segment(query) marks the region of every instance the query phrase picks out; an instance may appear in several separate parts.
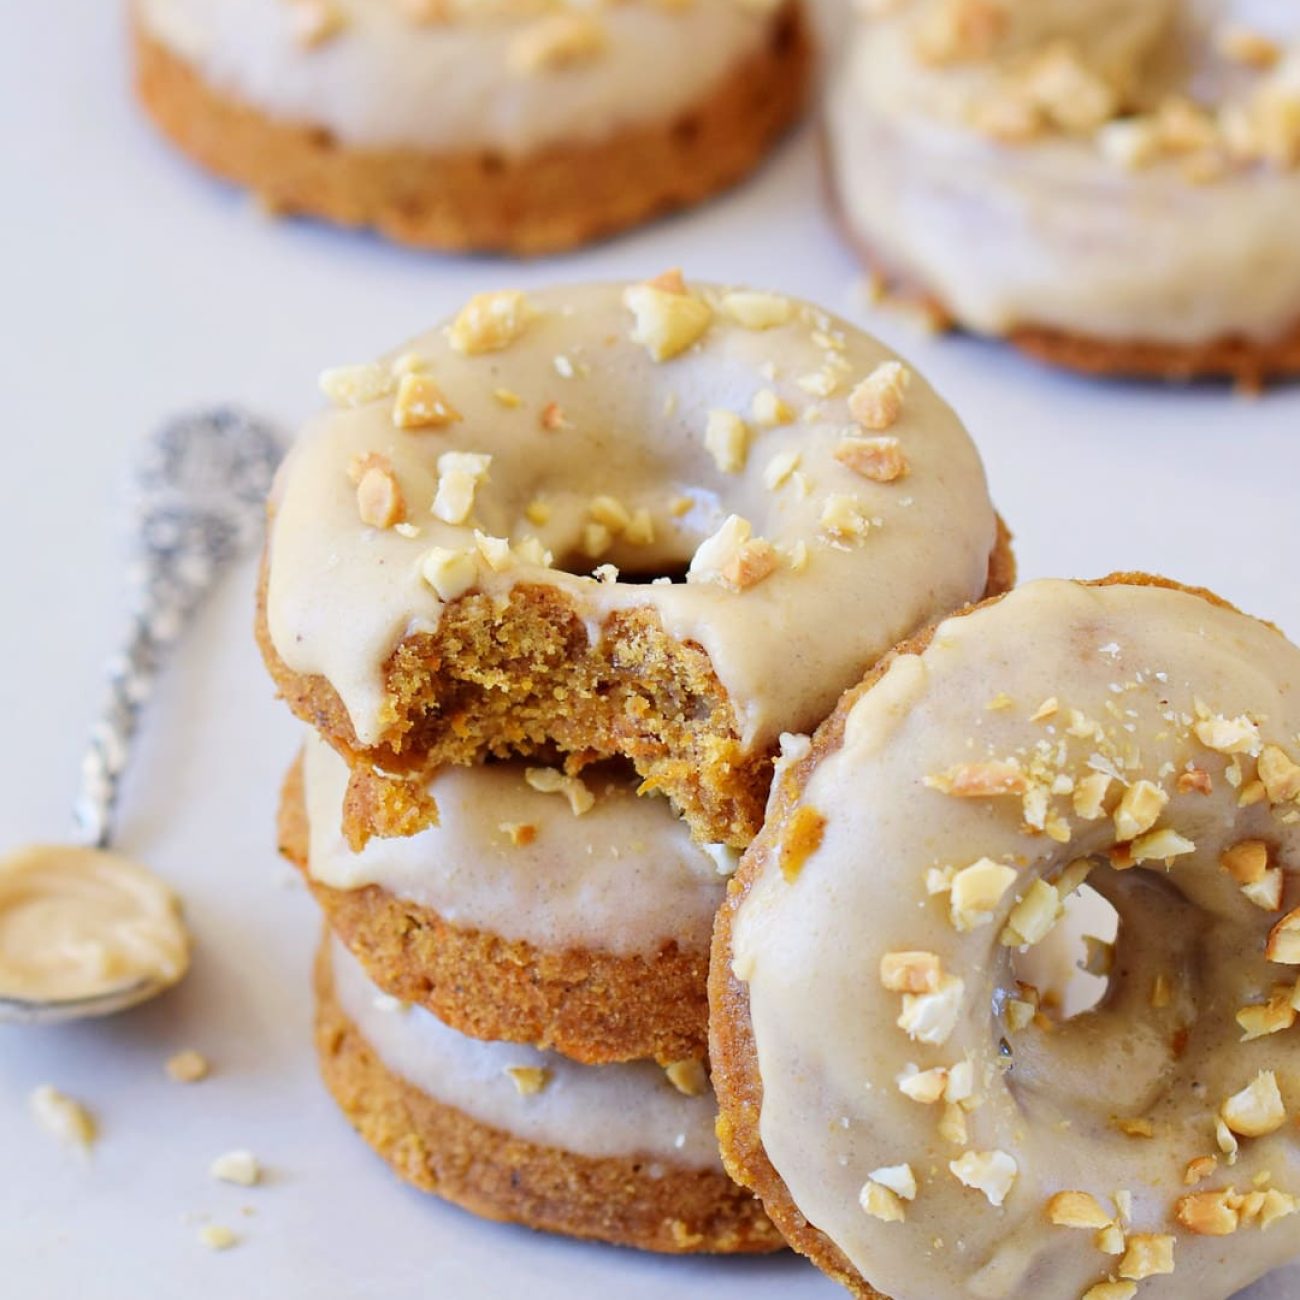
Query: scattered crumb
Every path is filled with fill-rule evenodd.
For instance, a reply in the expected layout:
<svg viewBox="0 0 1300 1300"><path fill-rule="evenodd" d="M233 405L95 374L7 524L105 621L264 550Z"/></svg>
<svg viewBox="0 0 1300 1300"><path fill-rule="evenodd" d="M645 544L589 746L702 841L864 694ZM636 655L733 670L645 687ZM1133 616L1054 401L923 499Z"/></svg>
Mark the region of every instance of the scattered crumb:
<svg viewBox="0 0 1300 1300"><path fill-rule="evenodd" d="M239 1237L230 1229L222 1225L210 1224L201 1228L198 1234L199 1241L208 1248L215 1251L226 1250L237 1244Z"/></svg>
<svg viewBox="0 0 1300 1300"><path fill-rule="evenodd" d="M195 1049L185 1049L168 1058L165 1064L165 1069L169 1078L178 1083L194 1083L200 1081L209 1075L211 1067L207 1059ZM296 872L293 878L297 880Z"/></svg>
<svg viewBox="0 0 1300 1300"><path fill-rule="evenodd" d="M231 1151L216 1158L210 1167L210 1175L218 1180L247 1187L255 1185L261 1180L261 1169L257 1160L249 1151L240 1149Z"/></svg>
<svg viewBox="0 0 1300 1300"><path fill-rule="evenodd" d="M50 1085L40 1085L29 1096L29 1106L34 1116L42 1127L68 1145L88 1150L97 1137L97 1127L93 1116L82 1104L62 1093Z"/></svg>

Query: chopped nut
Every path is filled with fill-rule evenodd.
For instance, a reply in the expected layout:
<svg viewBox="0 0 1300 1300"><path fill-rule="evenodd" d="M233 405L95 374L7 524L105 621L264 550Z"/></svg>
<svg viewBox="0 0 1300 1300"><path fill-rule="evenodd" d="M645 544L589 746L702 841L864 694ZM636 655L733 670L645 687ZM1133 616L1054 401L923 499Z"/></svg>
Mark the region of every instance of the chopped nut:
<svg viewBox="0 0 1300 1300"><path fill-rule="evenodd" d="M854 388L849 398L849 410L855 421L864 428L873 431L883 431L893 427L901 413L904 395L911 379L911 372L898 361L887 361L878 366Z"/></svg>
<svg viewBox="0 0 1300 1300"><path fill-rule="evenodd" d="M524 775L526 784L535 791L545 794L558 793L567 798L574 816L582 816L594 806L595 797L579 777L568 775L555 768L526 768Z"/></svg>
<svg viewBox="0 0 1300 1300"><path fill-rule="evenodd" d="M1026 71L1021 88L1054 125L1065 131L1079 133L1093 131L1114 117L1118 106L1116 92L1106 81L1091 70L1068 44L1059 42L1046 47Z"/></svg>
<svg viewBox="0 0 1300 1300"><path fill-rule="evenodd" d="M1233 719L1207 714L1193 725L1193 732L1207 748L1224 754L1257 753L1260 744L1257 725L1243 715Z"/></svg>
<svg viewBox="0 0 1300 1300"><path fill-rule="evenodd" d="M1033 722L1042 721L1055 716L1059 709L1059 701L1053 696L1043 700L1035 711L1030 716L1029 721Z"/></svg>
<svg viewBox="0 0 1300 1300"><path fill-rule="evenodd" d="M635 341L645 346L654 360L662 362L673 358L696 342L707 330L712 318L712 310L706 302L688 292L678 275L675 281L670 280L665 283L681 287L663 287L665 281L644 283L630 286L624 292L624 303L633 314L636 321L632 336Z"/></svg>
<svg viewBox="0 0 1300 1300"><path fill-rule="evenodd" d="M594 521L605 526L614 535L619 535L625 532L631 522L631 514L623 503L617 498L610 495L599 495L592 498L588 507L588 513Z"/></svg>
<svg viewBox="0 0 1300 1300"><path fill-rule="evenodd" d="M1226 1189L1187 1195L1178 1200L1175 1206L1175 1217L1182 1226L1194 1234L1209 1236L1227 1236L1237 1231L1240 1221L1239 1211L1232 1203L1232 1193Z"/></svg>
<svg viewBox="0 0 1300 1300"><path fill-rule="evenodd" d="M533 1066L507 1066L504 1072L511 1078L519 1095L526 1096L538 1094L547 1086L552 1076L552 1071L546 1068Z"/></svg>
<svg viewBox="0 0 1300 1300"><path fill-rule="evenodd" d="M534 500L525 507L524 513L526 518L537 527L542 527L549 522L551 515L551 506L540 500Z"/></svg>
<svg viewBox="0 0 1300 1300"><path fill-rule="evenodd" d="M1284 884L1284 873L1281 868L1270 868L1259 881L1241 886L1241 891L1249 901L1264 910L1276 912L1281 909Z"/></svg>
<svg viewBox="0 0 1300 1300"><path fill-rule="evenodd" d="M1261 1071L1249 1085L1227 1099L1220 1108L1220 1116L1230 1131L1246 1138L1263 1136L1278 1130L1286 1122L1286 1111L1277 1083L1275 1074L1271 1071Z"/></svg>
<svg viewBox="0 0 1300 1300"><path fill-rule="evenodd" d="M1075 813L1085 820L1096 820L1104 815L1104 802L1111 780L1108 774L1100 772L1092 772L1080 779L1076 784L1072 799L1072 803Z"/></svg>
<svg viewBox="0 0 1300 1300"><path fill-rule="evenodd" d="M1009 999L1005 1007L1005 1018L1008 1029L1014 1032L1018 1032L1028 1027L1034 1020L1038 1010L1032 1003L1018 999Z"/></svg>
<svg viewBox="0 0 1300 1300"><path fill-rule="evenodd" d="M357 485L356 494L358 513L362 522L368 526L380 529L387 529L402 521L405 515L405 501L399 484L392 470L378 465L372 465L364 471Z"/></svg>
<svg viewBox="0 0 1300 1300"><path fill-rule="evenodd" d="M897 951L884 954L880 963L880 977L882 985L889 991L919 994L934 992L939 988L942 977L942 962L936 954L924 951Z"/></svg>
<svg viewBox="0 0 1300 1300"><path fill-rule="evenodd" d="M918 994L904 993L902 1011L896 1022L913 1040L934 1045L942 1045L950 1036L959 1020L965 985L961 978L944 974L940 976L937 988L932 992Z"/></svg>
<svg viewBox="0 0 1300 1300"><path fill-rule="evenodd" d="M890 1189L876 1182L868 1180L859 1192L859 1205L868 1215L885 1222L903 1222L906 1218L906 1211L902 1200Z"/></svg>
<svg viewBox="0 0 1300 1300"><path fill-rule="evenodd" d="M1101 1229L1111 1224L1111 1217L1094 1197L1083 1191L1063 1191L1052 1196L1047 1203L1047 1217L1052 1224L1075 1229Z"/></svg>
<svg viewBox="0 0 1300 1300"><path fill-rule="evenodd" d="M961 798L992 797L1007 795L1021 796L1028 788L1028 781L1023 771L1014 763L990 760L956 765L943 774L927 777L925 783L950 795Z"/></svg>
<svg viewBox="0 0 1300 1300"><path fill-rule="evenodd" d="M1261 840L1243 840L1225 850L1220 856L1220 864L1233 878L1237 883L1243 885L1255 883L1263 879L1268 866L1268 846Z"/></svg>
<svg viewBox="0 0 1300 1300"><path fill-rule="evenodd" d="M595 17L578 11L570 10L540 18L518 33L510 43L507 58L511 70L527 74L560 69L592 58L604 48L606 40L605 28Z"/></svg>
<svg viewBox="0 0 1300 1300"><path fill-rule="evenodd" d="M912 1169L907 1163L877 1169L868 1175L870 1181L888 1189L905 1202L914 1200L917 1194L917 1183Z"/></svg>
<svg viewBox="0 0 1300 1300"><path fill-rule="evenodd" d="M503 290L477 294L468 301L451 324L448 337L452 348L463 355L471 356L504 349L517 340L539 313L522 291ZM513 394L501 397L508 390L497 390L498 400L507 405L517 405Z"/></svg>
<svg viewBox="0 0 1300 1300"><path fill-rule="evenodd" d="M730 515L716 532L697 548L687 575L688 582L712 582L740 593L760 582L774 571L778 562L775 550L767 540L751 537L751 524L739 516Z"/></svg>
<svg viewBox="0 0 1300 1300"><path fill-rule="evenodd" d="M756 423L765 427L776 427L790 424L795 418L795 411L771 389L764 388L756 392L751 402L751 414Z"/></svg>
<svg viewBox="0 0 1300 1300"><path fill-rule="evenodd" d="M424 374L407 373L399 382L392 416L395 426L405 429L416 429L444 427L461 419L461 415L450 403L432 377Z"/></svg>
<svg viewBox="0 0 1300 1300"><path fill-rule="evenodd" d="M996 1150L989 1152L967 1151L958 1159L949 1163L950 1170L960 1183L983 1193L991 1205L998 1208L1002 1205L1014 1182L1018 1172L1017 1161L1004 1151Z"/></svg>
<svg viewBox="0 0 1300 1300"><path fill-rule="evenodd" d="M1131 841L1154 825L1168 801L1168 796L1162 788L1144 779L1136 782L1125 791L1114 814L1114 820L1117 839L1121 841Z"/></svg>
<svg viewBox="0 0 1300 1300"><path fill-rule="evenodd" d="M1154 978L1150 998L1150 1005L1155 1009L1162 1009L1170 1005L1171 997L1171 989L1168 975L1160 971Z"/></svg>
<svg viewBox="0 0 1300 1300"><path fill-rule="evenodd" d="M1215 1118L1215 1126L1216 1144L1226 1157L1229 1165L1235 1164L1239 1147L1239 1143L1220 1115Z"/></svg>
<svg viewBox="0 0 1300 1300"><path fill-rule="evenodd" d="M498 829L507 836L513 846L518 847L524 847L536 841L538 831L537 825L530 823L505 822L498 825Z"/></svg>
<svg viewBox="0 0 1300 1300"><path fill-rule="evenodd" d="M750 436L750 430L743 420L732 411L716 409L709 411L705 434L705 446L720 471L727 473L737 473L743 470L747 459Z"/></svg>
<svg viewBox="0 0 1300 1300"><path fill-rule="evenodd" d="M957 872L952 879L950 893L950 920L958 931L967 931L990 922L1001 899L1018 877L1016 869L984 858Z"/></svg>
<svg viewBox="0 0 1300 1300"><path fill-rule="evenodd" d="M501 405L509 409L518 409L523 403L523 398L517 393L512 390L503 387L499 387L493 390L494 399Z"/></svg>
<svg viewBox="0 0 1300 1300"><path fill-rule="evenodd" d="M210 1168L211 1175L214 1179L247 1187L253 1186L259 1182L261 1175L260 1165L252 1153L246 1150L234 1150L216 1158Z"/></svg>
<svg viewBox="0 0 1300 1300"><path fill-rule="evenodd" d="M709 1089L708 1075L703 1063L697 1059L686 1059L673 1062L664 1069L670 1082L676 1090L684 1095L692 1097L705 1095Z"/></svg>
<svg viewBox="0 0 1300 1300"><path fill-rule="evenodd" d="M950 1103L945 1105L937 1130L941 1139L952 1145L964 1147L968 1141L968 1129L965 1112L959 1105Z"/></svg>
<svg viewBox="0 0 1300 1300"><path fill-rule="evenodd" d="M439 477L437 489L432 509L434 516L450 524L463 524L471 514L478 485L487 479L492 459L491 455L456 451L444 453L438 457L437 465Z"/></svg>
<svg viewBox="0 0 1300 1300"><path fill-rule="evenodd" d="M1184 1171L1184 1185L1192 1186L1210 1176L1217 1170L1218 1162L1217 1157L1210 1155L1195 1158L1189 1162Z"/></svg>
<svg viewBox="0 0 1300 1300"><path fill-rule="evenodd" d="M734 291L724 295L720 303L721 312L737 324L747 329L762 330L787 324L793 313L793 307L789 299L775 294L752 291Z"/></svg>
<svg viewBox="0 0 1300 1300"><path fill-rule="evenodd" d="M1084 1293L1080 1300L1132 1300L1137 1293L1137 1287L1135 1283L1128 1281L1106 1281L1093 1286Z"/></svg>
<svg viewBox="0 0 1300 1300"><path fill-rule="evenodd" d="M948 1072L940 1067L920 1072L914 1064L908 1066L896 1081L900 1091L911 1100L927 1105L935 1104L943 1098L947 1089Z"/></svg>
<svg viewBox="0 0 1300 1300"><path fill-rule="evenodd" d="M1300 1212L1300 1201L1294 1196L1271 1187L1265 1191L1259 1217L1260 1228L1264 1231L1279 1219Z"/></svg>
<svg viewBox="0 0 1300 1300"><path fill-rule="evenodd" d="M1279 60L1283 51L1277 43L1263 34L1241 27L1229 27L1219 34L1218 45L1220 52L1231 61L1259 70L1271 69Z"/></svg>
<svg viewBox="0 0 1300 1300"><path fill-rule="evenodd" d="M891 436L873 437L852 436L842 439L834 451L835 459L855 473L870 480L883 483L892 482L908 473L908 465L897 438Z"/></svg>
<svg viewBox="0 0 1300 1300"><path fill-rule="evenodd" d="M1292 1005L1293 987L1286 985L1276 985L1272 991L1270 999L1267 1003L1244 1006L1236 1014L1235 1019L1243 1031L1242 1041L1249 1041L1287 1030L1294 1024L1298 1010Z"/></svg>
<svg viewBox="0 0 1300 1300"><path fill-rule="evenodd" d="M1266 956L1270 961L1281 964L1300 965L1300 908L1296 908L1288 913L1271 929L1266 946Z"/></svg>
<svg viewBox="0 0 1300 1300"><path fill-rule="evenodd" d="M551 401L544 406L539 417L539 422L543 428L549 432L553 432L560 429L570 427L562 409L558 403Z"/></svg>
<svg viewBox="0 0 1300 1300"><path fill-rule="evenodd" d="M1209 796L1213 790L1213 782L1209 773L1203 769L1194 767L1179 774L1176 781L1176 787L1179 793L1196 793Z"/></svg>
<svg viewBox="0 0 1300 1300"><path fill-rule="evenodd" d="M1127 1249L1119 1265L1118 1271L1121 1277L1136 1281L1140 1281L1155 1275L1169 1274L1174 1271L1174 1236L1160 1234L1134 1234L1128 1238Z"/></svg>
<svg viewBox="0 0 1300 1300"><path fill-rule="evenodd" d="M97 1137L97 1125L89 1110L79 1102L49 1085L41 1085L32 1091L28 1099L31 1112L42 1127L65 1143L87 1150Z"/></svg>
<svg viewBox="0 0 1300 1300"><path fill-rule="evenodd" d="M210 1065L206 1058L195 1049L185 1049L169 1057L165 1064L166 1073L173 1081L181 1083L193 1083L203 1080L210 1072Z"/></svg>
<svg viewBox="0 0 1300 1300"><path fill-rule="evenodd" d="M1130 1137L1144 1139L1154 1138L1154 1126L1150 1120L1142 1117L1114 1117L1111 1122L1118 1131Z"/></svg>
<svg viewBox="0 0 1300 1300"><path fill-rule="evenodd" d="M826 820L824 816L808 805L801 805L790 818L783 830L779 841L778 858L783 877L787 882L792 883L797 879L809 857L820 847L825 830Z"/></svg>
<svg viewBox="0 0 1300 1300"><path fill-rule="evenodd" d="M826 499L820 518L822 532L839 541L865 538L872 526L872 521L865 513L862 502L856 497L848 494L831 494Z"/></svg>
<svg viewBox="0 0 1300 1300"><path fill-rule="evenodd" d="M1061 912L1060 898L1056 888L1037 878L1011 911L999 941L1005 946L1032 946L1041 941L1053 928Z"/></svg>
<svg viewBox="0 0 1300 1300"><path fill-rule="evenodd" d="M1269 802L1276 803L1300 800L1300 764L1295 763L1279 746L1269 745L1263 748L1258 761L1258 775L1264 786Z"/></svg>
<svg viewBox="0 0 1300 1300"><path fill-rule="evenodd" d="M1162 861L1167 864L1177 857L1186 855L1195 851L1195 844L1171 829L1166 827L1143 834L1131 843L1130 854L1132 863L1137 864L1148 861Z"/></svg>
<svg viewBox="0 0 1300 1300"><path fill-rule="evenodd" d="M210 1224L202 1227L198 1234L200 1242L206 1247L213 1250L225 1250L234 1246L239 1240L237 1236L230 1228L217 1224Z"/></svg>
<svg viewBox="0 0 1300 1300"><path fill-rule="evenodd" d="M776 453L764 468L763 477L764 483L767 488L774 491L788 481L799 465L801 457L799 452L793 449Z"/></svg>
<svg viewBox="0 0 1300 1300"><path fill-rule="evenodd" d="M396 381L390 369L376 362L332 368L321 372L318 382L323 393L336 407L355 408L387 396L393 393Z"/></svg>
<svg viewBox="0 0 1300 1300"><path fill-rule="evenodd" d="M582 533L582 540L581 547L584 554L593 559L599 558L609 550L613 543L613 535L608 527L601 523L592 522L585 524Z"/></svg>
<svg viewBox="0 0 1300 1300"><path fill-rule="evenodd" d="M1123 1255L1125 1248L1125 1239L1123 1231L1118 1224L1111 1223L1097 1232L1094 1238L1094 1243L1097 1249L1103 1253L1115 1256Z"/></svg>
<svg viewBox="0 0 1300 1300"><path fill-rule="evenodd" d="M443 601L454 600L477 584L479 575L477 558L474 551L432 547L425 555L421 563L421 572L424 579Z"/></svg>

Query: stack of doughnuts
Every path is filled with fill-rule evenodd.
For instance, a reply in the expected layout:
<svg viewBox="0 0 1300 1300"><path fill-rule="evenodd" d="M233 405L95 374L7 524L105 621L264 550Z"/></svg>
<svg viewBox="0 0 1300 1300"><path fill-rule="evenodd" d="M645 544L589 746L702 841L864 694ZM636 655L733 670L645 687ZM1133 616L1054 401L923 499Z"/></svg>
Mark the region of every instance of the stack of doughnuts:
<svg viewBox="0 0 1300 1300"><path fill-rule="evenodd" d="M132 0L137 94L164 135L201 165L254 191L270 209L375 229L404 244L444 250L495 250L531 255L573 247L711 196L752 170L803 107L810 64L809 41L799 0L632 0L607 6L571 0Z"/></svg>
<svg viewBox="0 0 1300 1300"><path fill-rule="evenodd" d="M1001 337L1050 362L1089 372L1159 377L1226 376L1248 381L1300 373L1300 251L1293 218L1300 201L1300 10L1273 0L902 0L868 5L856 21L827 109L828 149L840 217L866 259L899 291L928 300L947 320L975 332Z"/></svg>
<svg viewBox="0 0 1300 1300"><path fill-rule="evenodd" d="M647 282L480 294L443 325L375 363L340 367L321 376L331 406L302 430L273 491L257 625L262 652L280 692L308 730L282 793L280 848L302 870L329 925L316 970L318 1052L326 1084L355 1128L405 1179L484 1216L658 1251L764 1251L782 1242L757 1200L723 1172L709 1074L706 984L711 926L731 872L759 829L777 759L902 637L1012 582L1011 553L969 436L930 386L872 339L816 308L778 294L691 284L673 271Z"/></svg>

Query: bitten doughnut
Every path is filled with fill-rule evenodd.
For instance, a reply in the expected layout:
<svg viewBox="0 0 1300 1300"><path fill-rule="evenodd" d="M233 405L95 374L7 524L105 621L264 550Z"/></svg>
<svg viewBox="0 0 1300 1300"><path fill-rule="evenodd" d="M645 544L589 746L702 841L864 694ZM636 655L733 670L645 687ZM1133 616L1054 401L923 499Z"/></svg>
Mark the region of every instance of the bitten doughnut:
<svg viewBox="0 0 1300 1300"><path fill-rule="evenodd" d="M685 5L642 0L604 7L537 0L134 0L136 86L141 103L166 136L203 166L256 192L274 210L313 215L350 226L369 226L402 243L444 250L494 250L534 255L569 248L709 197L754 169L804 105L810 62L808 33L798 0L693 0Z"/></svg>
<svg viewBox="0 0 1300 1300"><path fill-rule="evenodd" d="M379 993L341 944L326 942L316 964L316 1042L324 1082L354 1128L407 1181L481 1216L549 1231L668 1253L749 1253L779 1250L784 1244L752 1195L732 1183L723 1170L713 1132L714 1104L702 1066L672 1082L662 1069L646 1062L592 1068L532 1049L465 1038L420 1008L405 1008Z"/></svg>
<svg viewBox="0 0 1300 1300"><path fill-rule="evenodd" d="M843 223L874 268L905 293L922 296L963 329L1000 337L1051 362L1087 372L1161 377L1226 376L1245 381L1300 373L1300 251L1293 217L1300 205L1300 13L1293 4L1266 0L905 0L859 18L828 107L828 152Z"/></svg>
<svg viewBox="0 0 1300 1300"><path fill-rule="evenodd" d="M646 787L669 795L700 843L744 847L759 826L779 733L813 726L875 658L926 621L1008 584L1011 562L974 445L948 405L876 341L813 307L771 293L688 286L673 272L652 282L478 295L447 323L382 362L327 372L322 383L336 405L310 422L285 461L273 493L259 633L267 664L289 705L343 754L362 779L349 804L349 840L357 848L373 830L407 833L435 815L419 782L444 764L561 750L571 770L604 756L630 758Z"/></svg>
<svg viewBox="0 0 1300 1300"><path fill-rule="evenodd" d="M718 921L711 972L712 1056L724 1155L733 1174L757 1191L792 1244L860 1297L1086 1300L1221 1300L1300 1252L1300 1028L1295 1027L1300 924L1293 870L1300 847L1300 652L1279 633L1208 594L1140 575L1118 574L1097 584L1040 580L943 622L890 657L848 695L810 742L790 743L764 831L743 861ZM1094 1009L1061 1022L1017 976L1017 954L1053 932L1064 899L1086 880L1120 916L1105 995Z"/></svg>
<svg viewBox="0 0 1300 1300"><path fill-rule="evenodd" d="M577 778L521 761L443 769L430 785L440 809L440 824L411 837L375 839L354 854L339 832L349 770L327 744L311 733L285 787L279 826L281 851L301 868L332 926L383 992L422 1005L458 1030L479 1038L529 1043L592 1064L651 1057L665 1064L704 1056L707 1044L706 976L712 923L735 855L711 855L696 845L663 798L636 797L634 781L594 768Z"/></svg>

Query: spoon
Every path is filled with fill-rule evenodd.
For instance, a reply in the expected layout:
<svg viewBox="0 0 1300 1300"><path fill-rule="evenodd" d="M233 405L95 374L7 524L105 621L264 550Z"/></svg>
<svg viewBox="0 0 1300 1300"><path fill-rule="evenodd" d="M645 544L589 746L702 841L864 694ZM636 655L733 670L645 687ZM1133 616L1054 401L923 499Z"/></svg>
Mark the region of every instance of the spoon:
<svg viewBox="0 0 1300 1300"><path fill-rule="evenodd" d="M150 872L109 851L121 782L142 711L169 653L223 570L260 537L267 495L282 448L268 425L233 407L219 407L174 418L146 440L134 470L130 625L124 646L107 664L107 689L103 712L91 730L74 811L74 840L68 845L32 845L0 860L0 990L0 1022L49 1023L114 1013L149 999L180 979L188 967L189 943L175 895ZM14 977L36 987L15 993ZM111 927L111 944L95 932Z"/></svg>

